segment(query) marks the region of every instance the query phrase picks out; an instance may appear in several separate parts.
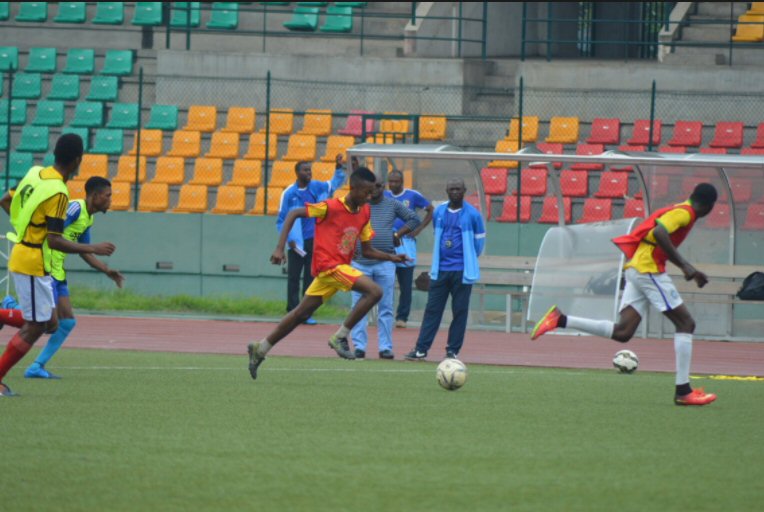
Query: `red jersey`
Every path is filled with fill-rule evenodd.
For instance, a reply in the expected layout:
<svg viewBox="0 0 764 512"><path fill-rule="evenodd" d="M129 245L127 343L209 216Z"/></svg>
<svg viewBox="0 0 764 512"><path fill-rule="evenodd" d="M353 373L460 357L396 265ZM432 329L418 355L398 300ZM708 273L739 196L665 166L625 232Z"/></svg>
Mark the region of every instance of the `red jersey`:
<svg viewBox="0 0 764 512"><path fill-rule="evenodd" d="M350 264L352 259L358 237L363 242L371 240L375 234L370 223L370 208L368 204L364 205L355 212L351 211L343 199L331 199L318 203L306 203L306 207L309 217L316 218L316 224L311 271L313 276L317 276L321 272L332 269L343 264Z"/></svg>

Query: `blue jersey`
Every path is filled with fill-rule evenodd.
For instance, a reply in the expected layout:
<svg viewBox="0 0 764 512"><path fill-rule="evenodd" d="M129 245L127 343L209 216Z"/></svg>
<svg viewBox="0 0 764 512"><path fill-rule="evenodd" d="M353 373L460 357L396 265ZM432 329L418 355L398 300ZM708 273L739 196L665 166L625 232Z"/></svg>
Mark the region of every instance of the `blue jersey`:
<svg viewBox="0 0 764 512"><path fill-rule="evenodd" d="M462 230L460 224L460 210L453 211L448 209L445 214L443 221L443 232L440 244L440 261L439 270L444 271L460 271L464 269Z"/></svg>
<svg viewBox="0 0 764 512"><path fill-rule="evenodd" d="M389 190L385 190L385 195L401 202L408 208L416 213L420 209L424 209L431 205L429 200L425 198L422 194L415 190L408 189L404 189L400 194L396 195L392 194ZM397 231L405 224L401 219L396 219L393 225L393 229Z"/></svg>

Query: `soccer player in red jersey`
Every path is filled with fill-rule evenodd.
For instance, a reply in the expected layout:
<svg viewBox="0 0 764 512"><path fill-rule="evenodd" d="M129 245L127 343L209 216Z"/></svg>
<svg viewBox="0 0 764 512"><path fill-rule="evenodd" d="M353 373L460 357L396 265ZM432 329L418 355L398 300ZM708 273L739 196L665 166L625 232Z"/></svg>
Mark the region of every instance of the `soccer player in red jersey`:
<svg viewBox="0 0 764 512"><path fill-rule="evenodd" d="M315 218L316 222L312 268L313 280L299 305L287 314L270 334L258 342L248 345L250 376L256 380L258 368L271 348L306 320L326 301L338 291L355 291L361 293L362 297L348 315L340 328L329 340L329 345L342 358L355 359L354 352L349 345L347 337L351 330L382 297L382 290L373 280L350 265L357 242L360 238L363 257L399 263L407 260L405 255L387 253L374 249L370 242L374 235L370 220L370 208L368 204L376 178L368 168L359 167L350 175L350 191L343 199L330 199L317 203L306 203L305 207L291 210L287 216L276 248L271 258L272 264L281 264L285 259L284 250L288 233L297 218Z"/></svg>

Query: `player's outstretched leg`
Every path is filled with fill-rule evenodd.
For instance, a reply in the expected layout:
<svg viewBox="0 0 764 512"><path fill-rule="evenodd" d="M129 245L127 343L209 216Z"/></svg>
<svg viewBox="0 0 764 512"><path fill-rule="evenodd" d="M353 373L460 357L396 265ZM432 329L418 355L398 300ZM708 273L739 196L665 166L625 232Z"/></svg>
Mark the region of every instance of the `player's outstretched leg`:
<svg viewBox="0 0 764 512"><path fill-rule="evenodd" d="M531 340L535 340L542 335L555 329L559 326L559 321L562 314L557 305L553 305L542 317L535 325L531 333Z"/></svg>

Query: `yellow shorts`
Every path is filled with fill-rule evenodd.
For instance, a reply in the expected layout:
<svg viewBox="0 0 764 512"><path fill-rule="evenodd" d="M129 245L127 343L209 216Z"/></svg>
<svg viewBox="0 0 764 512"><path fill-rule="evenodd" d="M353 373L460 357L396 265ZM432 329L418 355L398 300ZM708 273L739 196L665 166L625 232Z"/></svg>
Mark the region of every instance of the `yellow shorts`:
<svg viewBox="0 0 764 512"><path fill-rule="evenodd" d="M313 280L305 294L309 296L321 296L324 302L333 296L338 291L349 291L353 286L359 277L363 276L363 273L349 265L343 264L329 270L321 272Z"/></svg>

